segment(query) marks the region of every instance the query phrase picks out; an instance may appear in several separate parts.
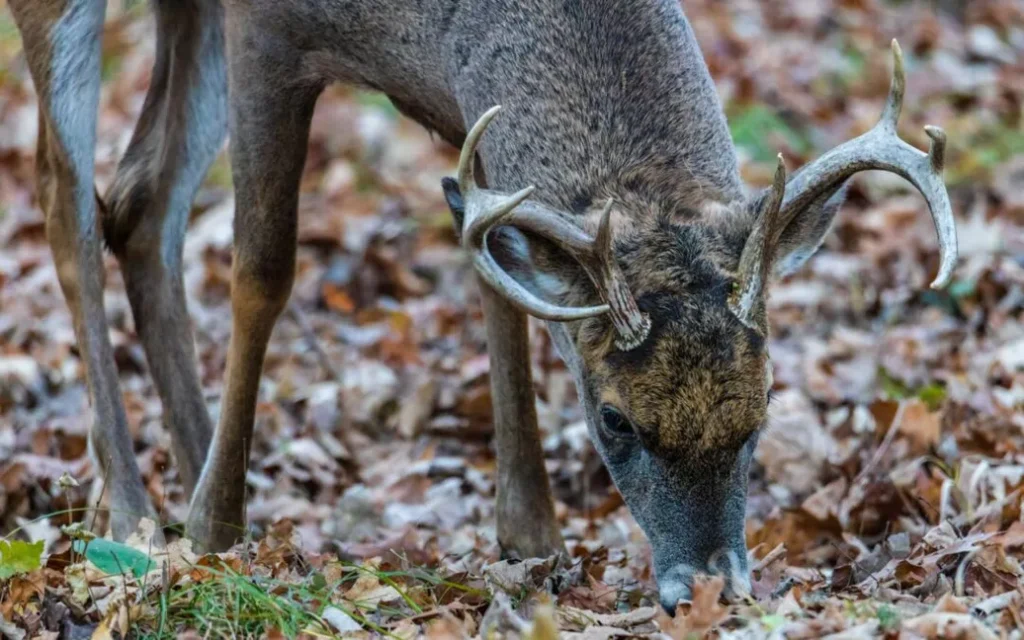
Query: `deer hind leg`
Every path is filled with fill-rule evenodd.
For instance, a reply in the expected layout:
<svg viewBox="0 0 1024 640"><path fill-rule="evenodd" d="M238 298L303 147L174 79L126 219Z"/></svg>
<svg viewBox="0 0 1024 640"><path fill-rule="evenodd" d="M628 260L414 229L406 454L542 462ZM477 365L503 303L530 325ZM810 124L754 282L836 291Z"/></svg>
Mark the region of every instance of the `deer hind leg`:
<svg viewBox="0 0 1024 640"><path fill-rule="evenodd" d="M8 0L25 46L26 56L40 102L40 126L37 155L39 201L46 214L46 230L62 290L72 314L77 343L86 366L86 379L95 416L90 432L90 445L105 480L112 509L110 523L114 537L122 540L134 531L140 518L152 515L152 508L134 457L133 445L119 389L118 377L103 307L103 261L94 178L95 128L100 85L100 48L105 8L105 0Z"/></svg>
<svg viewBox="0 0 1024 640"><path fill-rule="evenodd" d="M299 183L305 161L310 121L322 85L301 80L297 61L288 57L291 47L276 47L264 54L259 42L275 43L275 36L264 37L239 16L234 21L229 11L228 28L231 145L230 150L236 197L235 231L231 294L233 318L221 415L207 460L191 503L186 532L204 550L220 551L230 546L245 532L245 483L258 392L266 348L274 326L290 295L294 276Z"/></svg>
<svg viewBox="0 0 1024 640"><path fill-rule="evenodd" d="M137 127L106 198L110 209L104 220L105 236L122 269L135 322L163 408L164 420L171 434L173 449L187 495L191 497L198 480L213 433L197 372L193 336L187 312L182 277L182 250L192 199L224 139L227 126L227 84L223 53L223 16L218 0L161 0L154 3L158 42L151 84Z"/></svg>
<svg viewBox="0 0 1024 640"><path fill-rule="evenodd" d="M496 500L497 536L503 556L516 558L547 557L564 552L564 545L554 513L553 501L540 438L530 364L527 317L480 280L491 365L490 375L493 404L498 479Z"/></svg>

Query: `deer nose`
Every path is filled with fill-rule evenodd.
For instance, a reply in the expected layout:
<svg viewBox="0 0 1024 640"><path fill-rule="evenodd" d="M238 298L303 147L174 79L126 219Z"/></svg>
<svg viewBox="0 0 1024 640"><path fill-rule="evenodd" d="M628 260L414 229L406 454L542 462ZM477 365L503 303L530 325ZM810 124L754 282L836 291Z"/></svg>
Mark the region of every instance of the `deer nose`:
<svg viewBox="0 0 1024 640"><path fill-rule="evenodd" d="M692 596L693 577L695 572L692 568L686 565L675 565L663 576L658 576L659 600L664 610L671 616L675 615L677 604L681 601L689 601Z"/></svg>
<svg viewBox="0 0 1024 640"><path fill-rule="evenodd" d="M690 601L692 597L692 590L695 574L699 572L694 568L688 565L681 564L673 567L658 579L659 591L659 599L663 608L669 615L674 616L677 605L680 601ZM750 594L750 584L749 577L744 573L739 573L731 577L726 576L726 583L722 595L726 600L731 602L742 598L744 594Z"/></svg>
<svg viewBox="0 0 1024 640"><path fill-rule="evenodd" d="M663 609L670 617L674 617L676 612L677 606L682 603L690 600L691 596L691 591L689 587L680 584L677 589L672 591L670 596L663 591L660 597L660 602Z"/></svg>

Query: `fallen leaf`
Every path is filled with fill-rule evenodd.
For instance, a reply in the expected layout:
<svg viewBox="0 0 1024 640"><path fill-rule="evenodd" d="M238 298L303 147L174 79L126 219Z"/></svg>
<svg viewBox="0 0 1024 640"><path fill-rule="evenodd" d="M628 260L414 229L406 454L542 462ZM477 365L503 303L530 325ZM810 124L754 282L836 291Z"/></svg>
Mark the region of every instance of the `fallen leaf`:
<svg viewBox="0 0 1024 640"><path fill-rule="evenodd" d="M939 412L930 411L925 403L915 399L907 401L904 407L902 418L899 426L900 432L911 442L914 452L918 454L925 453L939 442L940 434L941 416Z"/></svg>
<svg viewBox="0 0 1024 640"><path fill-rule="evenodd" d="M19 540L0 540L0 580L5 580L17 575L28 573L40 567L44 544L42 540L32 543Z"/></svg>
<svg viewBox="0 0 1024 640"><path fill-rule="evenodd" d="M679 603L674 618L670 618L663 613L660 614L660 626L673 640L686 640L692 636L701 637L722 621L728 616L728 609L719 603L725 583L721 576L699 576L695 579L691 603Z"/></svg>
<svg viewBox="0 0 1024 640"><path fill-rule="evenodd" d="M326 622L337 632L342 633L358 631L362 631L362 626L357 622L346 612L334 606L329 606L324 609L321 615Z"/></svg>
<svg viewBox="0 0 1024 640"><path fill-rule="evenodd" d="M903 631L929 638L977 638L981 640L995 640L999 637L980 621L967 614L934 612L915 617L904 621L901 627Z"/></svg>

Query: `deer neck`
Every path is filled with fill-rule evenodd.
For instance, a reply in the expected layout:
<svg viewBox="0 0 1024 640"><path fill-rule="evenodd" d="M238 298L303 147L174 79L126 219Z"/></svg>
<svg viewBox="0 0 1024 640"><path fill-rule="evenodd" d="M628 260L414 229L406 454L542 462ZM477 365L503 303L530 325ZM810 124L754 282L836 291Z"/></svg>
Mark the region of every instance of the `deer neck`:
<svg viewBox="0 0 1024 640"><path fill-rule="evenodd" d="M530 184L537 186L536 198L557 209L582 215L606 198L633 195L675 206L696 207L703 200L730 201L739 199L742 191L729 131L709 73L701 56L692 30L676 0L649 0L637 3L602 0L562 3L532 0L496 11L488 2L480 3L478 24L452 30L443 45L449 84L459 107L462 129L496 103L504 108L480 146L483 167L490 187L512 192Z"/></svg>

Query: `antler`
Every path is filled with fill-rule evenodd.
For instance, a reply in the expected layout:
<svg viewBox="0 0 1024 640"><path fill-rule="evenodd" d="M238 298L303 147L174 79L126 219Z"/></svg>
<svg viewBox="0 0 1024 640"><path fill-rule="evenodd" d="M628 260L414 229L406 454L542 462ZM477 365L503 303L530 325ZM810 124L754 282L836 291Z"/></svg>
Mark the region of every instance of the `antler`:
<svg viewBox="0 0 1024 640"><path fill-rule="evenodd" d="M769 278L773 248L781 229L780 213L786 189L786 170L782 154L780 152L772 187L761 210L761 217L744 246L740 259L738 271L740 275L737 286L730 299L730 308L743 323L752 328L760 330L763 319L763 291Z"/></svg>
<svg viewBox="0 0 1024 640"><path fill-rule="evenodd" d="M468 133L460 155L457 182L447 178L443 182L446 198L460 228L461 244L470 252L476 270L486 282L519 309L542 319L554 321L572 321L609 313L619 337L615 344L619 349L628 350L637 346L645 339L650 327L650 320L639 311L612 251L610 223L611 200L603 210L597 237L593 238L562 214L527 199L534 191L533 185L511 195L481 188L476 184L474 168L476 149L485 130L500 110L501 106L494 106L482 115ZM497 262L488 249L486 238L491 229L506 225L516 227L547 239L581 264L596 288L604 304L584 307L570 307L554 304L541 299L508 274Z"/></svg>
<svg viewBox="0 0 1024 640"><path fill-rule="evenodd" d="M788 184L775 233L781 233L793 218L824 194L831 194L847 179L860 171L878 169L898 174L914 184L926 199L937 231L940 253L940 268L931 288L940 288L947 285L957 261L957 242L955 224L948 196L942 178L946 137L940 127L926 126L925 130L931 141L929 153L924 153L900 139L897 134L897 125L901 110L905 87L902 52L895 38L892 42L894 70L887 102L878 124L868 132L835 148L795 174Z"/></svg>

